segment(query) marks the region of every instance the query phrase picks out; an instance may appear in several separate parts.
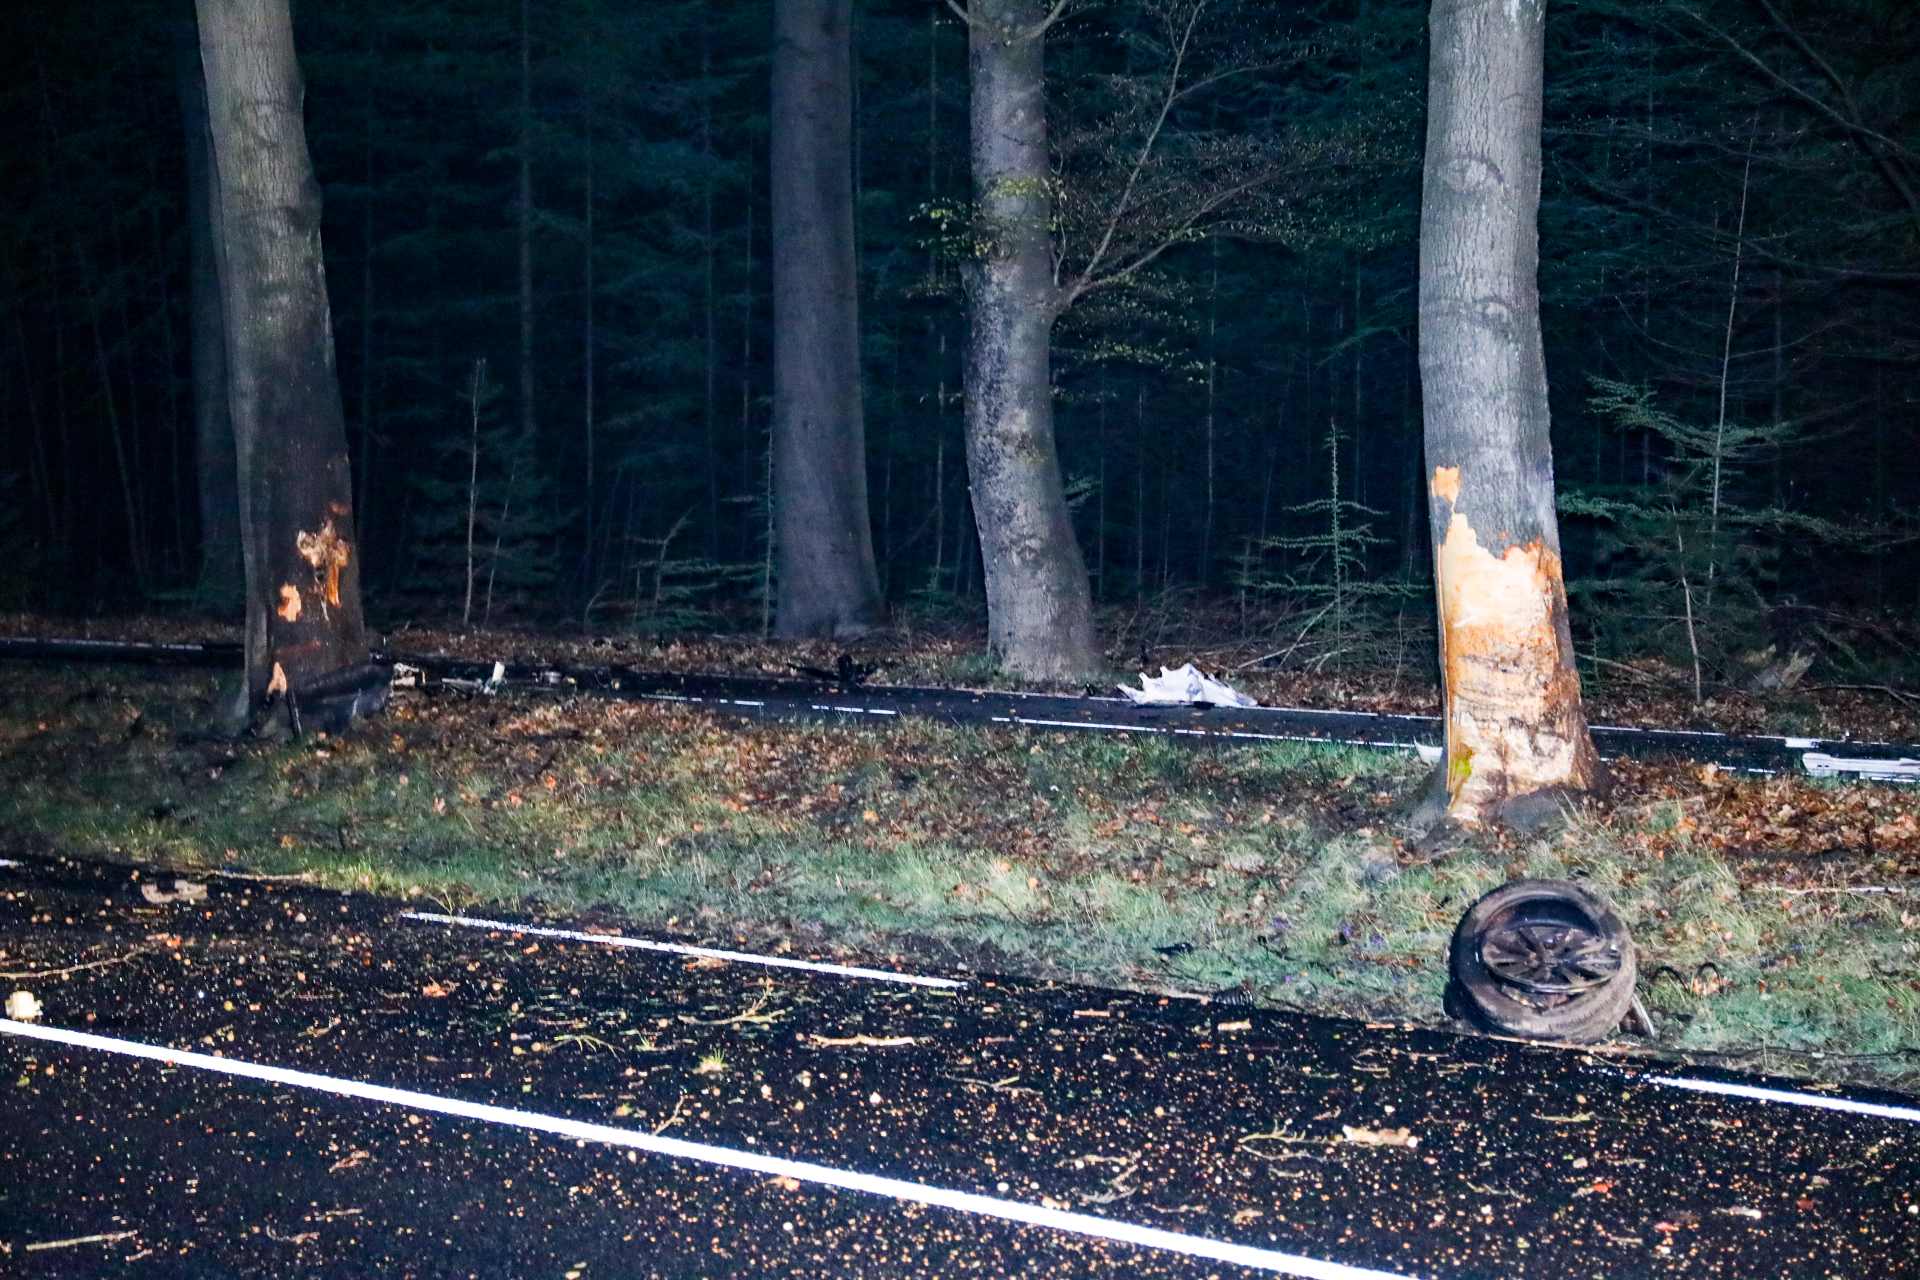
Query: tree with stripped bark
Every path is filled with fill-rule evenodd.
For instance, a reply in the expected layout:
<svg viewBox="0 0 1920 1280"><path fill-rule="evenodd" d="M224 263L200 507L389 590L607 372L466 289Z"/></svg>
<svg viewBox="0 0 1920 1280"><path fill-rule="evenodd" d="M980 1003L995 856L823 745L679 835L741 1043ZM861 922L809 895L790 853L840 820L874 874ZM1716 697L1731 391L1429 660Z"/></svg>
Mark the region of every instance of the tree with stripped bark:
<svg viewBox="0 0 1920 1280"><path fill-rule="evenodd" d="M224 323L228 400L235 446L246 609L244 686L231 717L238 724L258 723L265 713L284 706L293 729L335 729L385 703L386 680L367 660L343 410L335 369L320 231L320 191L309 160L302 115L303 86L295 54L288 0L196 0L213 167L209 201Z"/></svg>
<svg viewBox="0 0 1920 1280"><path fill-rule="evenodd" d="M1544 50L1544 0L1441 0L1432 7L1427 137L1420 237L1419 343L1447 741L1442 770L1446 818L1468 827L1501 820L1523 826L1558 811L1566 795L1602 788L1605 778L1584 717L1568 619L1556 517L1547 382L1540 326L1537 272Z"/></svg>

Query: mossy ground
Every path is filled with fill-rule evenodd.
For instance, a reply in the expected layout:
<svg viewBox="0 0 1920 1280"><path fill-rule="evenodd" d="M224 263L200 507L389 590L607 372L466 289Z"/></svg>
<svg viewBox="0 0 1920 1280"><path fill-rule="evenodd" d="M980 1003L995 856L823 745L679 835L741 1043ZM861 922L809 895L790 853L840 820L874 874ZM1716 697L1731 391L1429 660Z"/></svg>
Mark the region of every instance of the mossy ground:
<svg viewBox="0 0 1920 1280"><path fill-rule="evenodd" d="M1395 837L1394 811L1421 776L1412 756L1300 745L1198 750L1151 737L954 729L911 720L890 728L741 721L678 707L518 694L487 698L402 693L390 712L341 739L246 746L195 738L217 695L217 679L196 672L0 667L0 824L18 840L96 856L310 878L327 885L414 897L457 909L615 910L641 926L820 952L841 950L1127 986L1207 992L1236 987L1258 1002L1370 1017L1440 1022L1446 944L1459 913L1478 895L1516 875L1582 878L1612 900L1633 928L1664 1051L1729 1055L1743 1065L1920 1084L1920 901L1906 895L1914 797L1885 789L1637 769L1614 806L1534 837L1494 836L1428 864ZM1865 814L1866 853L1852 852L1837 818L1827 852L1770 860L1753 856L1767 834L1811 813Z"/></svg>

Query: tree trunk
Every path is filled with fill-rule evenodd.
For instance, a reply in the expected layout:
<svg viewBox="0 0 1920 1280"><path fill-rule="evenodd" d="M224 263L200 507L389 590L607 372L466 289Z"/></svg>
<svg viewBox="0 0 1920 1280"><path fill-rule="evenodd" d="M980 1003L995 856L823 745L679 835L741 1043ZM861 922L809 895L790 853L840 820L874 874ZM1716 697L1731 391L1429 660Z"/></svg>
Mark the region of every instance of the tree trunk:
<svg viewBox="0 0 1920 1280"><path fill-rule="evenodd" d="M1078 679L1099 670L1088 578L1066 504L1054 437L1049 336L1062 299L1053 275L1050 236L1052 174L1047 146L1043 47L1048 5L1042 0L974 0L969 9L972 178L982 255L965 266L970 325L965 363L966 435L971 494L979 536L988 607L990 648L1009 670L1034 679Z"/></svg>
<svg viewBox="0 0 1920 1280"><path fill-rule="evenodd" d="M1605 776L1587 733L1568 622L1555 512L1547 388L1538 315L1537 260L1544 28L1544 0L1439 0L1431 14L1429 117L1421 228L1419 321L1426 447L1445 695L1447 817L1467 826L1498 820L1526 825L1557 810L1560 795L1603 786Z"/></svg>
<svg viewBox="0 0 1920 1280"><path fill-rule="evenodd" d="M210 194L224 318L228 397L235 441L246 594L245 712L250 720L280 702L288 708L293 729L333 729L384 704L387 682L367 663L344 418L334 361L320 238L320 191L311 168L302 119L303 88L294 51L288 0L196 0L214 165Z"/></svg>
<svg viewBox="0 0 1920 1280"><path fill-rule="evenodd" d="M177 76L185 134L188 183L190 341L200 525L197 603L208 612L228 613L242 607L244 587L235 444L229 408L224 327L211 209L213 161L205 88L197 37L191 26L182 23Z"/></svg>
<svg viewBox="0 0 1920 1280"><path fill-rule="evenodd" d="M535 437L534 304L532 249L532 188L531 184L532 114L529 13L527 0L521 0L519 15L519 103L517 129L516 233L518 266L519 368L519 408L521 437L530 441Z"/></svg>
<svg viewBox="0 0 1920 1280"><path fill-rule="evenodd" d="M774 400L773 424L778 566L776 633L784 637L858 635L884 621L868 516L851 163L851 0L776 0L772 89L771 189L773 228Z"/></svg>

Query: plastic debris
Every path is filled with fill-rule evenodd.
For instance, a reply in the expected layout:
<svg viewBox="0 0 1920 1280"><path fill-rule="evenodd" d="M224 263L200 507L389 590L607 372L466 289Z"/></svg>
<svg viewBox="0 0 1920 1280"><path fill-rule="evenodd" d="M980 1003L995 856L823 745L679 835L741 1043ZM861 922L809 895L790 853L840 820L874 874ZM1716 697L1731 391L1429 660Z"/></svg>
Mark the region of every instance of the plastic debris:
<svg viewBox="0 0 1920 1280"><path fill-rule="evenodd" d="M1853 773L1868 781L1920 783L1920 760L1905 758L1895 760L1883 759L1841 757L1821 752L1808 751L1801 756L1801 763L1810 776L1818 778L1831 778L1843 773Z"/></svg>
<svg viewBox="0 0 1920 1280"><path fill-rule="evenodd" d="M176 902L194 902L204 900L207 896L207 887L203 884L175 878L173 890L168 891L151 882L141 885L142 898L150 904L158 905Z"/></svg>
<svg viewBox="0 0 1920 1280"><path fill-rule="evenodd" d="M16 1021L29 1022L37 1020L43 1012L42 1004L33 993L23 990L13 992L8 998L5 1006L7 1017Z"/></svg>
<svg viewBox="0 0 1920 1280"><path fill-rule="evenodd" d="M1170 670L1163 666L1160 677L1151 677L1141 672L1142 689L1122 685L1117 687L1133 704L1143 705L1202 704L1235 707L1253 707L1258 705L1257 701L1204 674L1189 662L1178 669Z"/></svg>

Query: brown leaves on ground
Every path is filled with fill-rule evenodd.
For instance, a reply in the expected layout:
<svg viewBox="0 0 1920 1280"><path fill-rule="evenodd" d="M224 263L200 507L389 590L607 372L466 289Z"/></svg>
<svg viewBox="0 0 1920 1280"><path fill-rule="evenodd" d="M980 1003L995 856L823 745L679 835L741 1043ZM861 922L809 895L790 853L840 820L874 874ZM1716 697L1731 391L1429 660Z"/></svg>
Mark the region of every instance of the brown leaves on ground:
<svg viewBox="0 0 1920 1280"><path fill-rule="evenodd" d="M1766 776L1729 773L1710 765L1616 761L1611 764L1617 786L1605 823L1620 840L1657 858L1680 846L1712 850L1742 865L1742 879L1781 877L1785 880L1904 876L1920 873L1920 796L1909 789L1873 783L1834 786L1795 775Z"/></svg>

